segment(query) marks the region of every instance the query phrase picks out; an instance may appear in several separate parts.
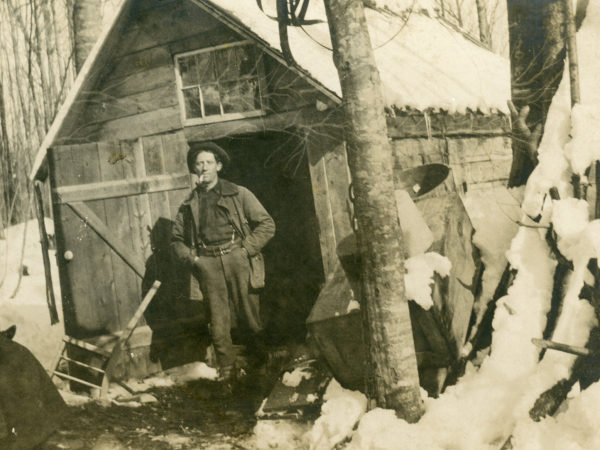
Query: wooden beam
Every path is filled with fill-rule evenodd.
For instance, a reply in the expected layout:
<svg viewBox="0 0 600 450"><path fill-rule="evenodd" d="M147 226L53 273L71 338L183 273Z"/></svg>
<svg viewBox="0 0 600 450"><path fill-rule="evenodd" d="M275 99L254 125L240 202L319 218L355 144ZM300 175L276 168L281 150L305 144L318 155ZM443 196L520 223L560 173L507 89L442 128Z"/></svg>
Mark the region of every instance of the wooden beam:
<svg viewBox="0 0 600 450"><path fill-rule="evenodd" d="M51 326L59 322L54 293L51 272L50 261L48 251L49 248L48 237L46 230L44 218L43 201L41 189L41 182L37 180L34 183L34 188L36 203L36 214L38 222L42 252L45 276L46 298L50 316Z"/></svg>
<svg viewBox="0 0 600 450"><path fill-rule="evenodd" d="M189 173L169 175L169 174L152 176L144 178L125 180L106 181L79 185L75 185L60 187L53 189L54 199L54 203L57 204L95 200L99 200L143 194L190 188L190 182Z"/></svg>
<svg viewBox="0 0 600 450"><path fill-rule="evenodd" d="M130 266L140 278L143 278L145 273L145 262L126 245L114 236L103 221L83 202L66 203L87 225L99 235L101 239L105 241L123 260L126 264Z"/></svg>
<svg viewBox="0 0 600 450"><path fill-rule="evenodd" d="M191 142L196 141L210 140L238 134L242 134L259 133L267 131L279 131L291 128L300 125L307 125L304 114L305 109L290 111L279 113L274 113L263 116L221 122L217 122L184 127L184 132L187 140Z"/></svg>

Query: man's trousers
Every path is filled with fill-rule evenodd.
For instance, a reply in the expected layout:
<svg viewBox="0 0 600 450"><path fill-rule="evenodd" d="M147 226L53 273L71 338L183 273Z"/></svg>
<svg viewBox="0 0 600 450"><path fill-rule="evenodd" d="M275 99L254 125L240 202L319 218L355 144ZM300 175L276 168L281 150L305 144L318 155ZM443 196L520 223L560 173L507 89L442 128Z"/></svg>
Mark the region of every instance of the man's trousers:
<svg viewBox="0 0 600 450"><path fill-rule="evenodd" d="M250 267L248 256L244 248L239 247L224 255L212 256L199 256L199 278L201 290L210 310L210 318L212 341L220 368L229 368L234 365L236 357L234 352L230 329L237 328L243 332L249 332L254 335L263 331L259 313L259 295L249 292Z"/></svg>

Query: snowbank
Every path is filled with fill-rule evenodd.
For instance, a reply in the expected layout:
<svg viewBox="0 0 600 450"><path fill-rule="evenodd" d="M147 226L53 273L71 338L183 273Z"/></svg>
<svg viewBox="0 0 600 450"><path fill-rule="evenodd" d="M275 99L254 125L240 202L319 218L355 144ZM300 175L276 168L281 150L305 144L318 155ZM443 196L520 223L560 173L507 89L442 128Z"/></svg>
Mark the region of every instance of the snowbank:
<svg viewBox="0 0 600 450"><path fill-rule="evenodd" d="M57 353L64 331L62 320L62 311L58 272L55 262L55 252L51 250L50 255L54 291L60 322L54 326L50 326L50 317L46 303L44 271L37 220L30 221L10 227L5 230L5 240L0 240L0 279L2 284L0 288L0 329L4 329L13 324L17 324L17 331L14 340L27 347L46 368L50 365ZM18 282L18 273L24 232L25 234L24 259L28 275L22 277L20 286L13 298ZM48 233L53 233L53 222L46 218L46 226Z"/></svg>
<svg viewBox="0 0 600 450"><path fill-rule="evenodd" d="M321 414L310 431L305 435L305 439L309 446L310 450L326 450L332 448L348 436L356 423L366 410L367 400L363 393L352 391L342 388L334 378L328 386L324 396L325 403L322 405Z"/></svg>

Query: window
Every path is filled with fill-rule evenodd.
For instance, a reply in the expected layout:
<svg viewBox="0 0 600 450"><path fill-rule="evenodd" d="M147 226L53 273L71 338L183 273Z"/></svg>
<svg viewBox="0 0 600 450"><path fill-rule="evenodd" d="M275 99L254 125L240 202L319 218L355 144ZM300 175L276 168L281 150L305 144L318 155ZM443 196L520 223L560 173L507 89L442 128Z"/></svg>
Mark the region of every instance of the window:
<svg viewBox="0 0 600 450"><path fill-rule="evenodd" d="M183 120L185 124L190 124L233 119L264 114L261 95L261 67L257 49L248 42L240 42L182 54L175 56L178 88Z"/></svg>

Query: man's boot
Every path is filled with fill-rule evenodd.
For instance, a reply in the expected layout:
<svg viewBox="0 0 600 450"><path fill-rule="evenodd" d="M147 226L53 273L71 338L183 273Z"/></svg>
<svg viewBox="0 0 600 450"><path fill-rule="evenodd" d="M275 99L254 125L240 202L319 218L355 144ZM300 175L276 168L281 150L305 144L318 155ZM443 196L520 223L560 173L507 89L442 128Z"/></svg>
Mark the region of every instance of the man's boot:
<svg viewBox="0 0 600 450"><path fill-rule="evenodd" d="M236 371L235 366L228 366L219 368L219 376L217 381L219 382L218 397L228 397L232 395L234 386L236 379Z"/></svg>

